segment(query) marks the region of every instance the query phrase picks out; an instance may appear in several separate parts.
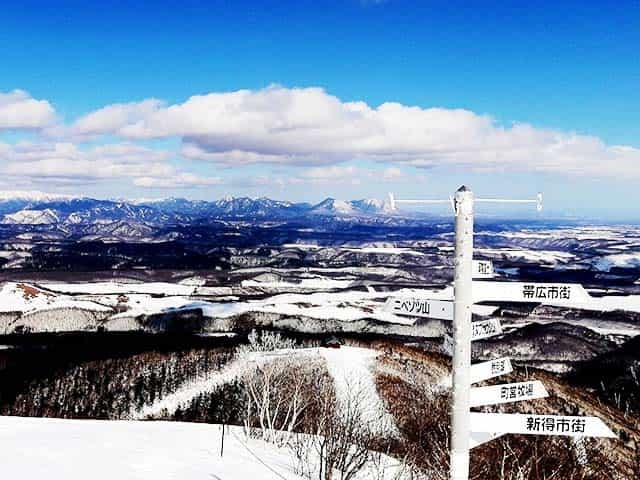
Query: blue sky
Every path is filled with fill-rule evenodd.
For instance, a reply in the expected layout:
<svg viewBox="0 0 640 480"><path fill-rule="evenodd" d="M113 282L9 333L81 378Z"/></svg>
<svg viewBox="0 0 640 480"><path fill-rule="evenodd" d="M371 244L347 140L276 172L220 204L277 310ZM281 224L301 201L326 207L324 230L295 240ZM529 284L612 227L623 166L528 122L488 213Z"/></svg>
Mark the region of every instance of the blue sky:
<svg viewBox="0 0 640 480"><path fill-rule="evenodd" d="M345 0L337 2L302 1L246 2L100 2L22 2L3 5L0 33L0 165L8 188L69 192L101 196L154 197L174 195L202 198L244 194L313 201L325 197L381 197L390 189L402 196L442 196L467 182L481 195L529 196L544 190L550 211L606 218L635 216L640 197L636 187L640 175L640 7L637 1L595 5L588 2L540 2L524 7L521 2L430 2ZM403 108L378 110L386 102L396 102ZM188 103L193 95L220 95ZM228 92L247 90L241 101ZM363 102L367 108L354 107L352 102Z"/></svg>

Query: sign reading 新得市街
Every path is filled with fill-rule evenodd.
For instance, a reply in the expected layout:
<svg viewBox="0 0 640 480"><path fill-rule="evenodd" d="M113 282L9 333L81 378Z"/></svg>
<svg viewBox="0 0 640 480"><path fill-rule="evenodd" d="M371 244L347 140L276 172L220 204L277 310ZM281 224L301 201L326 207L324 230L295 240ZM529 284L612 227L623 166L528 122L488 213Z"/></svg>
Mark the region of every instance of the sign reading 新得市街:
<svg viewBox="0 0 640 480"><path fill-rule="evenodd" d="M470 419L472 432L487 432L525 434L554 435L581 437L585 436L615 438L615 434L597 417L515 414L483 413L471 412Z"/></svg>
<svg viewBox="0 0 640 480"><path fill-rule="evenodd" d="M504 374L512 373L513 369L509 358L501 358L472 365L471 366L470 375L472 384L500 376Z"/></svg>
<svg viewBox="0 0 640 480"><path fill-rule="evenodd" d="M402 297L388 298L385 306L385 310L398 315L402 315L431 318L445 320L453 320L453 302L449 301Z"/></svg>
<svg viewBox="0 0 640 480"><path fill-rule="evenodd" d="M584 288L579 284L545 283L523 282L507 282L473 281L473 297L475 302L488 301L518 302L551 303L588 302L591 298Z"/></svg>
<svg viewBox="0 0 640 480"><path fill-rule="evenodd" d="M482 387L475 387L471 389L471 406L474 407L497 404L509 403L513 402L543 398L547 397L548 393L543 385L540 381L527 381L523 382L497 385Z"/></svg>

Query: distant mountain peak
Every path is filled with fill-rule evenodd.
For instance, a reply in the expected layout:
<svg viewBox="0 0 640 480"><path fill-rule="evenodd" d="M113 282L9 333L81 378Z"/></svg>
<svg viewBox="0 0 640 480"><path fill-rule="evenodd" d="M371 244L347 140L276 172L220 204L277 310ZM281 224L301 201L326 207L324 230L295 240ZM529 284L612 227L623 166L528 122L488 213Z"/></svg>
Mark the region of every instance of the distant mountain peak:
<svg viewBox="0 0 640 480"><path fill-rule="evenodd" d="M81 197L73 195L52 193L48 193L39 191L13 190L15 191L0 190L0 201L17 200L37 202L68 200Z"/></svg>

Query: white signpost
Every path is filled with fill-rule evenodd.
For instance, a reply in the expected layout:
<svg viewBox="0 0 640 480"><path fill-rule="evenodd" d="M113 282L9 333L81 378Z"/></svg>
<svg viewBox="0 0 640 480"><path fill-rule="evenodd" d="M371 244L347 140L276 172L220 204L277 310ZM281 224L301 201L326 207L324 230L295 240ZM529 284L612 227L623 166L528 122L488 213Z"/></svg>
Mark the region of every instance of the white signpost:
<svg viewBox="0 0 640 480"><path fill-rule="evenodd" d="M445 320L453 320L453 302L449 301L414 298L408 298L397 297L388 299L385 305L385 310L397 315L402 315L431 318Z"/></svg>
<svg viewBox="0 0 640 480"><path fill-rule="evenodd" d="M471 307L476 302L522 302L566 305L576 302L588 302L591 297L580 284L481 281L472 279L493 278L494 270L491 262L473 260L473 219L474 201L488 202L535 203L539 212L542 208L542 197L540 193L534 200L474 199L472 191L462 185L450 200L454 208L455 224L453 326L453 338L446 333L444 340L445 350L451 350L453 367L452 386L450 460L450 480L469 480L469 449L508 433L527 434L610 437L616 436L599 418L545 415L482 413L470 412L470 407L544 398L549 395L540 381L533 381L473 388L471 384L512 372L511 362L507 358L471 365L471 341L502 334L500 320L494 319L472 322ZM395 298L389 307L394 313L418 316L433 316L438 309L436 301L423 300L414 307ZM391 208L395 208L396 203L442 203L442 200L398 200L390 193L389 198ZM449 317L448 307L440 306L439 315Z"/></svg>
<svg viewBox="0 0 640 480"><path fill-rule="evenodd" d="M473 387L471 390L471 407L508 403L526 400L530 400L544 398L548 397L548 393L543 385L540 381L528 381L524 382L496 385L481 387Z"/></svg>
<svg viewBox="0 0 640 480"><path fill-rule="evenodd" d="M497 377L506 374L511 373L513 370L510 360L507 358L502 358L471 365L471 384L476 383Z"/></svg>

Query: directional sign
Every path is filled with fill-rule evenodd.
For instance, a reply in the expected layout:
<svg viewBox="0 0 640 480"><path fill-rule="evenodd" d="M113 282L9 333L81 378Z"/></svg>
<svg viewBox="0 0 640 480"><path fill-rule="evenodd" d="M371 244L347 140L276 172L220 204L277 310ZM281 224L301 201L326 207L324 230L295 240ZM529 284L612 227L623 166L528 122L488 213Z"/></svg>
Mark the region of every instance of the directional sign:
<svg viewBox="0 0 640 480"><path fill-rule="evenodd" d="M491 432L471 432L470 436L469 441L470 448L474 448L482 444L486 443L499 437L505 434L498 432L497 433Z"/></svg>
<svg viewBox="0 0 640 480"><path fill-rule="evenodd" d="M449 301L421 299L417 298L407 298L397 297L388 299L385 305L385 310L398 315L404 315L431 318L445 320L453 320L453 302Z"/></svg>
<svg viewBox="0 0 640 480"><path fill-rule="evenodd" d="M478 340L502 334L503 333L501 325L499 319L491 319L487 320L472 322L472 341Z"/></svg>
<svg viewBox="0 0 640 480"><path fill-rule="evenodd" d="M615 434L597 417L514 414L484 413L470 412L471 431L476 432L484 432L547 435L581 437L599 437L616 438Z"/></svg>
<svg viewBox="0 0 640 480"><path fill-rule="evenodd" d="M475 280L475 278L492 278L494 275L494 270L492 262L487 260L473 260L473 267L472 276Z"/></svg>
<svg viewBox="0 0 640 480"><path fill-rule="evenodd" d="M489 301L524 302L554 304L568 304L576 302L587 302L592 298L580 284L544 283L522 282L507 282L473 281L473 294L474 302Z"/></svg>
<svg viewBox="0 0 640 480"><path fill-rule="evenodd" d="M493 360L472 365L470 375L472 384L500 376L504 374L512 373L513 369L510 361L507 357Z"/></svg>
<svg viewBox="0 0 640 480"><path fill-rule="evenodd" d="M548 397L548 393L543 384L539 381L522 382L481 387L475 387L471 389L471 407L508 403L526 400L538 399Z"/></svg>

